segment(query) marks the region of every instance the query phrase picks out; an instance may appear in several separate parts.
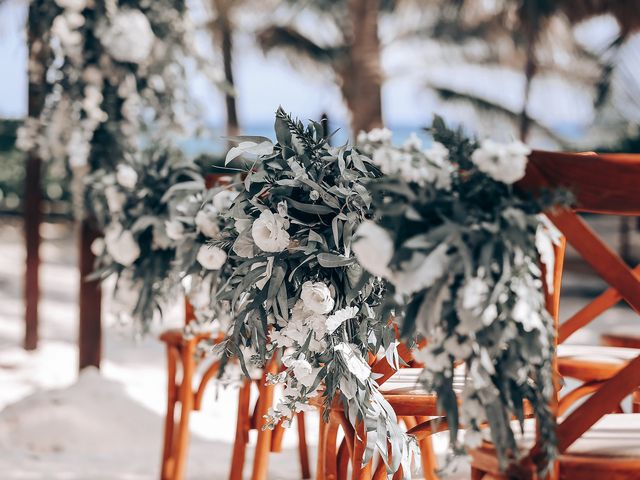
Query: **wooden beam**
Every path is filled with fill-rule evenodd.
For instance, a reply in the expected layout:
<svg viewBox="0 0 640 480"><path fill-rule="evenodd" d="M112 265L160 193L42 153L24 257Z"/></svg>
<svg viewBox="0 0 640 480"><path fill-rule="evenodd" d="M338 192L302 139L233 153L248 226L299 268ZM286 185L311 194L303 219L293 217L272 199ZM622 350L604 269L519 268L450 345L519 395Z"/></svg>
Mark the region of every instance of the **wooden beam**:
<svg viewBox="0 0 640 480"><path fill-rule="evenodd" d="M85 218L81 223L79 245L80 280L79 323L79 370L92 366L100 367L102 347L101 322L101 293L100 282L96 280L88 281L87 278L94 270L95 257L91 250L91 244L99 235L92 221Z"/></svg>

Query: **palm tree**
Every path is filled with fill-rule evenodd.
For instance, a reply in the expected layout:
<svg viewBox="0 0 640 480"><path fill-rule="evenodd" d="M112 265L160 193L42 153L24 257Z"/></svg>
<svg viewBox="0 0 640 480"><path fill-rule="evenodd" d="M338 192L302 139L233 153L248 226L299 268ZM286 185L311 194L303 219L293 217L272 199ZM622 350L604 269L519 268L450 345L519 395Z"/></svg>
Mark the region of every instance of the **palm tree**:
<svg viewBox="0 0 640 480"><path fill-rule="evenodd" d="M343 99L351 114L351 133L382 126L383 122L381 101L382 75L380 60L381 43L378 30L378 23L381 12L392 8L395 2L376 0L312 0L305 3L305 13L312 12L322 20L330 22L337 35L332 43L324 44L313 39L292 23L286 24L270 25L260 31L257 36L259 43L265 52L276 50L284 50L292 53L295 58L310 61L316 66L328 67L333 73L340 87Z"/></svg>
<svg viewBox="0 0 640 480"><path fill-rule="evenodd" d="M230 0L211 0L211 4L213 8L215 15L209 23L210 30L214 39L215 45L219 45L222 57L224 76L226 87L224 94L225 98L226 128L226 132L228 136L236 136L239 132L239 124L234 87L233 62L233 37L234 29L233 16L234 10L241 2Z"/></svg>

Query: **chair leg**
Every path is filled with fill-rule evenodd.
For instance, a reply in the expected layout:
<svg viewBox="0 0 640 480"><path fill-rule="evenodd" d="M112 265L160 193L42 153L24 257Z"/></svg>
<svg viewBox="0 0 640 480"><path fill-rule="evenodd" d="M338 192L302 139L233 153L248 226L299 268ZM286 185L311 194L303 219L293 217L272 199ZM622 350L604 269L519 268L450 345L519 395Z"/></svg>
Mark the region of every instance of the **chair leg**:
<svg viewBox="0 0 640 480"><path fill-rule="evenodd" d="M343 439L338 450L337 460L338 470L338 480L348 480L348 468L350 456L349 457L348 445L347 440Z"/></svg>
<svg viewBox="0 0 640 480"><path fill-rule="evenodd" d="M250 426L250 410L251 380L245 380L239 391L238 410L237 417L236 430L232 458L232 462L229 480L242 480L246 451Z"/></svg>
<svg viewBox="0 0 640 480"><path fill-rule="evenodd" d="M195 342L187 342L182 351L182 356L183 376L179 391L179 401L181 405L180 418L176 434L175 457L175 463L172 480L183 480L185 471L187 451L189 439L189 422L190 414L193 409L194 397L192 382L195 365L194 355L195 351Z"/></svg>
<svg viewBox="0 0 640 480"><path fill-rule="evenodd" d="M471 475L470 480L482 480L485 474L484 472L474 467L472 467L471 470Z"/></svg>
<svg viewBox="0 0 640 480"><path fill-rule="evenodd" d="M328 425L324 421L321 408L319 411L319 420L318 443L317 455L316 472L316 480L325 480L325 470L324 468L325 464L326 440L326 436Z"/></svg>
<svg viewBox="0 0 640 480"><path fill-rule="evenodd" d="M267 373L273 374L277 373L277 364L273 359L267 367L260 381L259 390L260 391L257 405L256 426L258 430L258 437L255 450L253 469L251 480L267 480L268 458L271 447L272 435L272 430L264 428L265 422L264 416L267 415L269 408L273 405L274 390L274 386L266 384Z"/></svg>
<svg viewBox="0 0 640 480"><path fill-rule="evenodd" d="M301 470L302 479L310 479L311 477L309 460L308 451L306 440L306 436L305 417L303 412L299 412L297 416L298 444L299 455Z"/></svg>
<svg viewBox="0 0 640 480"><path fill-rule="evenodd" d="M354 435L354 445L352 459L352 480L371 480L371 460L366 465L362 465L363 460L366 448L366 436L363 422L359 422L356 426L356 435Z"/></svg>
<svg viewBox="0 0 640 480"><path fill-rule="evenodd" d="M423 439L419 444L421 455L421 462L423 470L423 475L425 480L439 480L436 472L438 468L437 459L433 446L432 436L430 435ZM421 416L416 418L418 424L428 421L430 417L423 417Z"/></svg>
<svg viewBox="0 0 640 480"><path fill-rule="evenodd" d="M338 450L337 443L337 438L339 427L338 422L330 416L329 422L327 426L324 441L324 475L323 480L335 480L338 478L337 451Z"/></svg>
<svg viewBox="0 0 640 480"><path fill-rule="evenodd" d="M178 352L176 348L167 345L167 377L168 382L167 397L167 410L165 419L162 462L161 467L161 480L169 480L172 476L174 465L174 437L175 415L175 409L177 398L176 392L177 386L176 377Z"/></svg>

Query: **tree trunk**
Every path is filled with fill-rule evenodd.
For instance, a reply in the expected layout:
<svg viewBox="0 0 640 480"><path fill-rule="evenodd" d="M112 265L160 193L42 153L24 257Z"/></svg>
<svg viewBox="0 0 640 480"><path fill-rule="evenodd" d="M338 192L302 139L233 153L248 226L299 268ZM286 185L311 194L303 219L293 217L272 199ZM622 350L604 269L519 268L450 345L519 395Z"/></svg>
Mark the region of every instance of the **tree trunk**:
<svg viewBox="0 0 640 480"><path fill-rule="evenodd" d="M239 124L235 94L234 90L233 61L233 26L231 17L232 5L233 1L223 0L213 0L214 6L217 16L213 28L214 29L213 36L220 44L222 56L225 81L229 89L225 94L226 122L226 134L233 137L239 133Z"/></svg>
<svg viewBox="0 0 640 480"><path fill-rule="evenodd" d="M79 348L79 369L81 370L89 366L100 367L102 346L101 325L101 285L99 280L87 280L87 276L94 272L95 257L91 250L91 244L99 235L94 223L86 218L81 221L80 229L79 248L80 273L79 338L78 342Z"/></svg>
<svg viewBox="0 0 640 480"><path fill-rule="evenodd" d="M37 348L38 338L38 309L40 289L39 282L39 270L40 262L39 249L41 241L39 230L42 215L41 210L42 197L41 186L41 178L42 162L35 147L27 153L23 205L26 258L24 285L25 315L25 326L24 349L31 350ZM37 119L40 115L44 106L46 95L46 71L50 52L47 44L43 39L44 32L40 30L38 20L39 10L43 8L43 1L36 0L31 2L29 9L28 30L29 55L28 88L28 117Z"/></svg>
<svg viewBox="0 0 640 480"><path fill-rule="evenodd" d="M375 127L383 126L381 98L382 75L380 61L380 42L378 34L379 0L348 0L348 8L352 31L350 40L348 57L340 73L343 95L346 103L351 113L351 131L353 138L362 130L367 131Z"/></svg>

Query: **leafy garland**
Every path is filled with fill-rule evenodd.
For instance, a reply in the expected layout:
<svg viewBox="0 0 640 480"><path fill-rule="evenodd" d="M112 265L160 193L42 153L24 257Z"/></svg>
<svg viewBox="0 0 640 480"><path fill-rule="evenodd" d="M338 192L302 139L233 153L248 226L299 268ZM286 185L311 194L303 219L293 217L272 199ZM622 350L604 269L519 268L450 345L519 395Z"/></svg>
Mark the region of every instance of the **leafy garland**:
<svg viewBox="0 0 640 480"><path fill-rule="evenodd" d="M195 55L189 37L184 0L160 0L149 2L134 0L56 0L56 2L41 2L37 17L29 20L40 23L38 30L43 32L43 42L52 52L49 64L40 66L47 69L48 84L44 108L39 118L28 118L18 134L18 146L27 151L36 149L41 159L65 163L78 172L106 169L114 172L117 166L139 152L145 135L182 129L190 117L182 59Z"/></svg>
<svg viewBox="0 0 640 480"><path fill-rule="evenodd" d="M281 360L284 371L269 378L269 382L285 384L283 399L270 413L269 427L282 420L287 425L295 413L308 408L312 398L319 395L326 408L340 400L351 421L363 421L368 434L364 463L378 450L384 459L388 456L388 441L394 454L387 470L394 473L402 462L407 476L415 446L399 427L394 412L378 391L366 359L383 348L391 362L398 367L395 333L384 304L385 289L381 280L362 271L352 252L353 235L360 223L371 215L371 198L363 184L380 176L380 172L367 157L350 147L331 148L320 123L310 122L306 127L279 108L275 120L276 144L263 137L238 138L239 145L229 152L228 160L240 155L252 156L255 160L244 181L244 190L235 200L228 214L229 225L223 232L222 240L213 244L228 250L236 268L230 280L217 292L217 300L229 300L232 308L232 323L227 340L219 348L229 355L238 356L246 376L250 366L264 367L272 358Z"/></svg>
<svg viewBox="0 0 640 480"><path fill-rule="evenodd" d="M100 238L91 246L96 255L98 268L94 276L103 279L114 273L118 276L115 298L122 301L120 307L122 312L139 320L138 325L146 327L153 318L156 311L162 311L165 302L176 295L180 282L180 272L174 267L176 251L184 236L184 228L179 220L180 206L193 194L191 190L204 191L205 182L198 167L178 150L163 146L145 151L136 157L137 161L119 165L114 173L99 169L85 178L91 188L87 191L99 223L105 226L104 239Z"/></svg>
<svg viewBox="0 0 640 480"><path fill-rule="evenodd" d="M545 208L564 200L559 194L533 198L519 194L511 184L524 176L529 149L518 141L504 146L488 140L480 144L466 137L461 130L451 132L437 116L431 129L435 143L425 150L414 136L402 148L391 145L390 136L378 131L360 138L363 150L371 153L373 160L387 175L367 184L373 198L375 219L361 224L353 248L364 268L388 280L399 313L403 335L410 336L417 333L427 339L427 347L417 356L425 365L421 379L426 387L437 394L439 406L448 418L454 450L461 450L458 432L460 424L467 430L463 442L470 448L479 446L483 439L483 426L487 424L503 467L519 453L511 424L512 417L524 422L528 403L537 418L544 458L543 471L556 456L555 419L548 407L553 394L552 364L554 324L545 307L541 262L546 263L547 271L553 271L554 254L552 242L541 214ZM464 364L462 376L455 365Z"/></svg>

